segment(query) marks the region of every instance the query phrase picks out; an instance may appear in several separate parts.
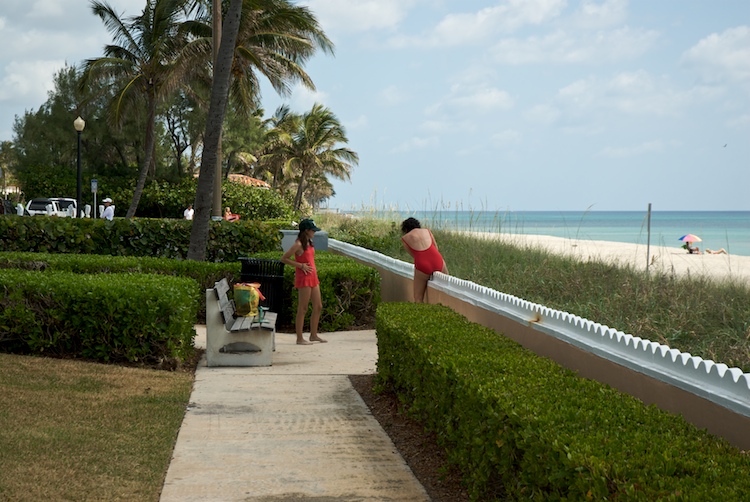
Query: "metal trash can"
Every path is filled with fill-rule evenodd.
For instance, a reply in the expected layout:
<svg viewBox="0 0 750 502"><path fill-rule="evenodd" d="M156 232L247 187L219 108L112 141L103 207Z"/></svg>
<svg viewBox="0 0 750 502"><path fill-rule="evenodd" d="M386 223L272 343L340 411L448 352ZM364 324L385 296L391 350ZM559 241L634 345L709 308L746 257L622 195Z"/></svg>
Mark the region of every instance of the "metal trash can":
<svg viewBox="0 0 750 502"><path fill-rule="evenodd" d="M269 311L281 314L283 305L283 294L284 264L280 260L239 257L241 264L241 271L240 282L253 283L260 283L260 291L265 298L260 303L260 305L269 309Z"/></svg>

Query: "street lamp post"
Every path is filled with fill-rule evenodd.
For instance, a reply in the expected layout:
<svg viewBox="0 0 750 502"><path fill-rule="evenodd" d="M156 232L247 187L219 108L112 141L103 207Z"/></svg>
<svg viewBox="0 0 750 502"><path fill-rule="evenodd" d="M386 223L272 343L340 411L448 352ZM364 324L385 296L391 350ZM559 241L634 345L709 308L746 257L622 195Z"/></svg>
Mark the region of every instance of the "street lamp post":
<svg viewBox="0 0 750 502"><path fill-rule="evenodd" d="M74 122L74 127L77 132L77 186L76 209L76 217L80 217L81 211L82 189L81 151L81 134L85 126L85 122L79 115Z"/></svg>

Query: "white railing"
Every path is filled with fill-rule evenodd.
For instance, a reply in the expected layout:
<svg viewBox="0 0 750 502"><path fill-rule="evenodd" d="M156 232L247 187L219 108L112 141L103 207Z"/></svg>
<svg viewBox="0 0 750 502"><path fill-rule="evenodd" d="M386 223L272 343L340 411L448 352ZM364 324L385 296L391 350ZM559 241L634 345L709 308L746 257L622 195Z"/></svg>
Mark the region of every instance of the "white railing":
<svg viewBox="0 0 750 502"><path fill-rule="evenodd" d="M435 273L430 287L467 303L508 318L608 360L706 399L742 415L750 418L750 373L744 373L738 368L693 356L665 345L645 340L569 313L548 308L477 284L439 273ZM395 274L409 278L413 277L413 265L382 254L329 238L329 248Z"/></svg>

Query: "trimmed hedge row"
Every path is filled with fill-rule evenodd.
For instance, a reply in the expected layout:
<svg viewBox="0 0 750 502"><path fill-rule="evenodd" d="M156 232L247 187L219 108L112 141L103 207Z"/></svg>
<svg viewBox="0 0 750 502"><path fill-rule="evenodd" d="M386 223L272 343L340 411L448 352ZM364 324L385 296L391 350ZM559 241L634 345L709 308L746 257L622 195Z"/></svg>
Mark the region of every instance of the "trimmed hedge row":
<svg viewBox="0 0 750 502"><path fill-rule="evenodd" d="M137 363L171 368L179 365L193 354L194 326L198 304L196 296L197 284L192 279L141 274L81 274L69 272L32 272L20 270L0 270L0 287L4 291L0 303L0 347L4 352L80 358L113 363Z"/></svg>
<svg viewBox="0 0 750 502"><path fill-rule="evenodd" d="M196 280L195 294L199 301L196 323L205 324L205 290L214 286L215 282L225 278L231 283L240 280L240 262L215 263L211 262L199 262L191 260L178 260L163 258L94 255L17 252L0 252L0 269L17 269L39 271L60 271L84 274L111 273L146 274L155 274L189 278Z"/></svg>
<svg viewBox="0 0 750 502"><path fill-rule="evenodd" d="M0 248L6 251L94 254L118 256L141 256L183 259L187 257L192 221L169 219L116 219L112 221L97 219L83 219L36 216L32 217L0 217ZM205 260L215 262L236 261L238 257L253 253L280 249L281 236L279 230L290 226L286 221L248 221L230 222L223 221L211 222Z"/></svg>
<svg viewBox="0 0 750 502"><path fill-rule="evenodd" d="M378 336L378 385L393 389L428 430L434 431L448 450L450 461L460 468L473 499L490 500L744 500L750 492L750 458L725 442L687 423L683 418L660 410L602 384L579 377L548 359L541 358L514 342L442 306L422 304L380 304L375 322Z"/></svg>
<svg viewBox="0 0 750 502"><path fill-rule="evenodd" d="M123 274L155 274L191 278L197 283L193 294L198 304L196 323L205 323L205 291L222 278L226 278L230 283L239 282L241 265L239 261L216 263L160 258L70 254L0 252L0 269L20 269L24 270L70 272L82 274L100 274L104 273ZM361 264L350 258L325 252L317 252L316 257L324 309L321 315L320 331L334 331L373 325L376 307L380 300L380 277L376 270ZM293 325L297 306L297 296L294 289L294 269L285 266L283 284L284 312L280 312L279 322L283 325ZM248 255L256 258L279 259L283 253L279 251Z"/></svg>

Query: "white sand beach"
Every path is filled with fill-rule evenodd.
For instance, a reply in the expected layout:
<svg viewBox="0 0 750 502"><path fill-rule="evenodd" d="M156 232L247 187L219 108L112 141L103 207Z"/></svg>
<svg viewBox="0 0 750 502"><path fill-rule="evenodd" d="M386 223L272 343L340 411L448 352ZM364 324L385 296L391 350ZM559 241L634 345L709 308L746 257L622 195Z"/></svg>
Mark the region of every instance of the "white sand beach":
<svg viewBox="0 0 750 502"><path fill-rule="evenodd" d="M728 279L738 280L750 285L750 257L725 254L689 254L681 247L649 246L637 244L564 238L539 235L499 234L476 232L468 232L475 237L499 240L522 248L527 247L541 248L549 252L578 258L584 261L603 261L609 263L629 264L638 269L645 270L648 262L650 271L673 273L678 276L702 276L721 281Z"/></svg>

